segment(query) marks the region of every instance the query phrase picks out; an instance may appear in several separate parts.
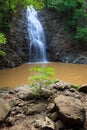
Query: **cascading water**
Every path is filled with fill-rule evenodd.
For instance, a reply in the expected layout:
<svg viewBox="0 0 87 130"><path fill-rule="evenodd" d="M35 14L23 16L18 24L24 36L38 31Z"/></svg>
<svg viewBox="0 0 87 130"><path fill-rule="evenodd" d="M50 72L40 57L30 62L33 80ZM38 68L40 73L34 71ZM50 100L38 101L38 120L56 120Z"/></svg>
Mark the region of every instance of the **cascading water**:
<svg viewBox="0 0 87 130"><path fill-rule="evenodd" d="M46 58L45 39L44 32L40 22L38 19L38 16L36 10L32 7L34 6L30 6L28 7L27 8L26 15L28 23L28 33L30 41L29 52L29 62L45 62L47 61Z"/></svg>

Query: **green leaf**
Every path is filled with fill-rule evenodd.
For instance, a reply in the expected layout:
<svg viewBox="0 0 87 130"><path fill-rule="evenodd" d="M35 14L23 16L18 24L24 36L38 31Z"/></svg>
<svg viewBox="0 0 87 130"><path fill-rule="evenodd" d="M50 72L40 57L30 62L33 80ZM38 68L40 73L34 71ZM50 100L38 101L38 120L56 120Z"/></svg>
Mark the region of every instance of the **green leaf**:
<svg viewBox="0 0 87 130"><path fill-rule="evenodd" d="M29 77L28 76L29 87L30 85L33 89L35 93L36 91L36 94L38 90L38 95L42 90L41 88L44 86L46 87L47 86L55 81L55 80L50 79L54 76L54 69L53 68L49 68L36 66L37 67L32 67L30 70L30 72L34 72L34 75L33 75Z"/></svg>

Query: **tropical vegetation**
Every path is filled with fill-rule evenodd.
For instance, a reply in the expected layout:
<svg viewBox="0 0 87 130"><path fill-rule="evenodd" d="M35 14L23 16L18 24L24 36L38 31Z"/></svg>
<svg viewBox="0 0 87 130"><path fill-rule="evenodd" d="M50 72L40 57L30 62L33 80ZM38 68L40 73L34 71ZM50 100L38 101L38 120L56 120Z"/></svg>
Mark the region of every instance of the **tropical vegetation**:
<svg viewBox="0 0 87 130"><path fill-rule="evenodd" d="M67 30L73 34L73 39L82 43L83 41L83 43L87 42L87 14L86 10L87 4L85 0L44 0L45 4L46 7L49 8L56 10L56 11L60 17L61 16L64 19L65 23L65 28L66 26Z"/></svg>
<svg viewBox="0 0 87 130"><path fill-rule="evenodd" d="M4 35L5 34L7 34L8 33L11 26L11 22L13 17L14 17L17 12L24 8L28 5L32 5L30 4L34 5L35 8L39 9L43 7L44 5L42 1L43 0L36 1L38 0L25 0L19 1L21 0L3 0L5 1L1 0L0 1L0 46L1 48L1 44L5 44L6 43L6 39ZM0 51L0 55L1 55L5 54L1 49Z"/></svg>
<svg viewBox="0 0 87 130"><path fill-rule="evenodd" d="M39 9L45 6L46 8L55 10L58 14L60 16L64 19L65 23L65 27L68 31L72 33L73 40L74 40L82 44L87 43L87 11L87 5L86 0L21 0L23 1L17 0L0 0L0 40L4 39L4 33L5 35L9 32L11 25L12 20L16 13L20 11L21 9L26 8L27 5L34 5L35 8ZM1 44L5 43L5 40L4 42L0 42L0 47L1 45ZM0 54L3 54L2 51Z"/></svg>

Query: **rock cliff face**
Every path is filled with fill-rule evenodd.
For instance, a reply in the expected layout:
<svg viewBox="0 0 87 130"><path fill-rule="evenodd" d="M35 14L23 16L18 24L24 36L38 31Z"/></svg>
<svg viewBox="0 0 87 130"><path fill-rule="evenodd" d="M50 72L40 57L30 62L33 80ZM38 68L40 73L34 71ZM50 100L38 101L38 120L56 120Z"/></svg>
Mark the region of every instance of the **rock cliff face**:
<svg viewBox="0 0 87 130"><path fill-rule="evenodd" d="M11 27L10 32L8 32L7 37L8 40L6 45L4 45L2 49L6 52L6 55L2 57L0 57L0 68L12 67L17 66L25 62L28 62L28 51L29 53L28 47L29 49L28 44L27 28L26 9L25 11L24 9L23 11L22 11L16 15L13 19Z"/></svg>
<svg viewBox="0 0 87 130"><path fill-rule="evenodd" d="M53 10L43 10L40 12L43 17L44 17L44 22L42 18L40 18L41 21L45 30L46 40L47 45L47 49L48 59L51 61L58 61L72 63L78 63L87 64L87 56L86 52L87 50L82 50L82 48L80 49L75 45L80 43L75 43L70 39L72 39L70 34L66 31L64 24L64 18L62 18Z"/></svg>
<svg viewBox="0 0 87 130"><path fill-rule="evenodd" d="M72 43L71 38L69 33L65 30L64 23L63 19L53 10L47 10L45 9L38 12L38 16L43 26L45 33L46 39L46 43L47 49L46 47L47 52L47 56L49 61L58 61L72 63L78 63L87 64L87 50L84 51L81 49L76 48L75 43ZM23 10L15 16L12 22L12 24L10 32L8 34L8 43L1 48L6 52L6 55L4 56L0 56L0 68L12 67L17 66L21 64L29 61L29 40L27 32L27 23L26 14L26 10Z"/></svg>
<svg viewBox="0 0 87 130"><path fill-rule="evenodd" d="M59 18L56 13L56 12L49 10L51 11L45 10L44 10L41 12L43 16L44 17L46 22L45 25L44 29L45 29L46 34L47 50L49 58L49 60L54 61L62 61L62 55L63 57L65 53L70 51L72 48L69 46L71 46L71 42L69 34L68 35L64 28L64 24L61 20L61 22L56 21L60 19Z"/></svg>

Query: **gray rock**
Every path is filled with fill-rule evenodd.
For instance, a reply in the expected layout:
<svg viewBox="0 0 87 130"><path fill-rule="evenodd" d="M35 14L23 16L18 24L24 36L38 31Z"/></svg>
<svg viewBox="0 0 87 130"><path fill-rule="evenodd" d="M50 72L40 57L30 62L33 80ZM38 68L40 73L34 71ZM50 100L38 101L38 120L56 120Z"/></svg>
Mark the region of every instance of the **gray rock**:
<svg viewBox="0 0 87 130"><path fill-rule="evenodd" d="M9 129L11 130L26 130L27 128L23 126L22 122L19 126L19 124L14 126Z"/></svg>
<svg viewBox="0 0 87 130"><path fill-rule="evenodd" d="M6 119L6 123L10 125L10 126L14 126L15 124L15 119L13 117L9 117Z"/></svg>
<svg viewBox="0 0 87 130"><path fill-rule="evenodd" d="M16 98L16 100L14 97L14 99L10 101L11 106L13 107L18 106L18 105L20 102L20 100Z"/></svg>
<svg viewBox="0 0 87 130"><path fill-rule="evenodd" d="M49 98L52 93L51 91L45 88L42 88L42 93L39 94L35 96L33 92L32 87L31 89L28 85L24 85L15 89L16 92L18 97L23 100L26 100L31 99L35 97L42 98L40 97L47 99L45 98Z"/></svg>
<svg viewBox="0 0 87 130"><path fill-rule="evenodd" d="M68 96L75 97L76 98L80 98L80 96L81 96L79 92L74 89L71 89L67 90L67 88L64 92L65 95ZM75 91L74 92L74 90L75 90Z"/></svg>
<svg viewBox="0 0 87 130"><path fill-rule="evenodd" d="M58 119L58 113L56 112L52 112L54 113L50 113L49 118L53 121L57 121Z"/></svg>
<svg viewBox="0 0 87 130"><path fill-rule="evenodd" d="M55 124L52 120L47 117L45 117L45 119L36 120L36 122L35 126L37 127L37 126L41 128L41 130L46 130L50 129L51 130L55 130Z"/></svg>
<svg viewBox="0 0 87 130"><path fill-rule="evenodd" d="M56 83L53 83L49 85L48 84L47 89L48 89L53 93L57 93L58 90L56 88Z"/></svg>
<svg viewBox="0 0 87 130"><path fill-rule="evenodd" d="M84 55L78 54L76 58L77 59L74 59L73 63L86 64L87 64L87 57Z"/></svg>
<svg viewBox="0 0 87 130"><path fill-rule="evenodd" d="M35 104L36 103L29 104L23 107L24 114L27 115L33 115L39 113L40 113L45 110L47 105L45 104L47 103L41 103L43 102L39 103Z"/></svg>
<svg viewBox="0 0 87 130"><path fill-rule="evenodd" d="M83 126L86 120L86 113L84 108L83 105L80 100L69 96L59 95L61 96L56 97L54 100L56 107L56 109L59 115L60 115L60 119L66 124L70 126L75 126L75 125L79 126Z"/></svg>
<svg viewBox="0 0 87 130"><path fill-rule="evenodd" d="M20 113L22 113L22 108L18 106L14 107L12 112L11 113L11 114L16 115Z"/></svg>
<svg viewBox="0 0 87 130"><path fill-rule="evenodd" d="M85 84L81 86L78 90L80 92L87 93L87 84Z"/></svg>
<svg viewBox="0 0 87 130"><path fill-rule="evenodd" d="M56 125L56 130L64 130L65 126L61 120L59 120L55 123Z"/></svg>
<svg viewBox="0 0 87 130"><path fill-rule="evenodd" d="M52 94L52 93L49 89L43 88L42 89L42 95L40 95L44 98L49 98Z"/></svg>
<svg viewBox="0 0 87 130"><path fill-rule="evenodd" d="M55 104L53 103L49 103L47 107L47 111L50 112L54 112L55 106Z"/></svg>
<svg viewBox="0 0 87 130"><path fill-rule="evenodd" d="M55 86L57 90L63 90L71 87L71 84L64 82L60 80L60 81L56 83L56 86Z"/></svg>
<svg viewBox="0 0 87 130"><path fill-rule="evenodd" d="M9 104L2 99L0 99L0 122L6 119L11 110L11 108Z"/></svg>
<svg viewBox="0 0 87 130"><path fill-rule="evenodd" d="M31 99L33 96L33 92L31 88L27 85L22 85L24 86L21 86L15 89L16 92L18 97L21 99L26 100Z"/></svg>

